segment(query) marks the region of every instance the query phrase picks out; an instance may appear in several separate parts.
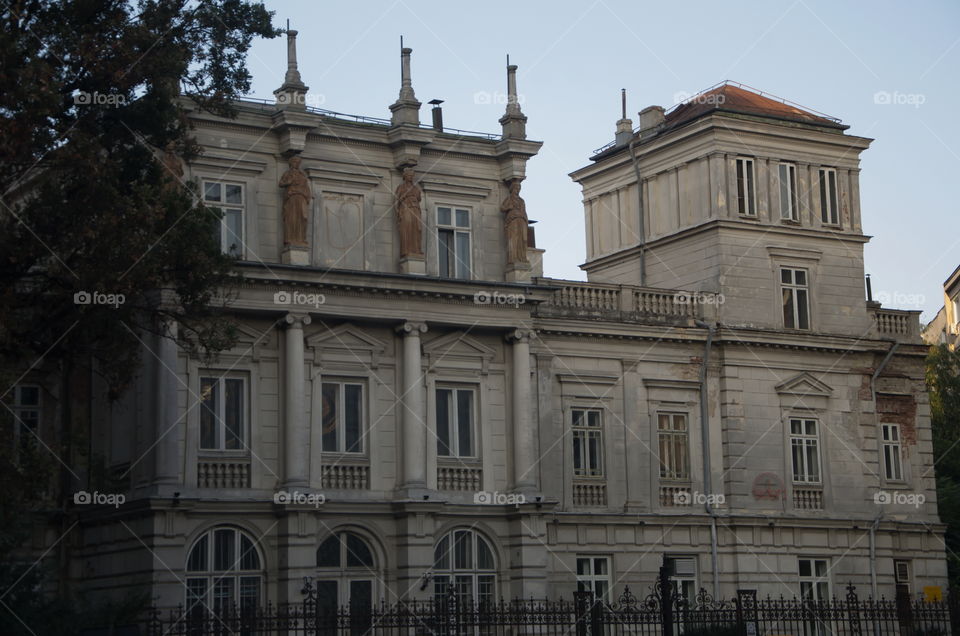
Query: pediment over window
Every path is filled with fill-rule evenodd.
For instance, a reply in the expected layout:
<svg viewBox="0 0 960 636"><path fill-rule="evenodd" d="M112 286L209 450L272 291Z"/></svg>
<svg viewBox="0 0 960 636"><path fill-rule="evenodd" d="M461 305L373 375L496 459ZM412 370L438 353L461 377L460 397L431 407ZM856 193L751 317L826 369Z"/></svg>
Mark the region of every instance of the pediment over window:
<svg viewBox="0 0 960 636"><path fill-rule="evenodd" d="M236 328L237 330L237 338L232 350L244 357L248 356L255 362L259 362L263 349L272 349L275 345L274 341L275 333L274 325L266 326L262 331L257 328L242 324L238 324Z"/></svg>
<svg viewBox="0 0 960 636"><path fill-rule="evenodd" d="M363 363L375 368L387 347L387 343L357 327L351 324L343 324L333 328L322 325L320 331L306 338L306 347L313 352L313 365L321 365L324 360L335 358L341 361Z"/></svg>
<svg viewBox="0 0 960 636"><path fill-rule="evenodd" d="M482 373L486 373L490 362L495 358L496 351L471 337L461 330L441 336L424 344L423 349L427 364L427 369L431 369L439 365L449 365L453 366L466 363L479 366Z"/></svg>
<svg viewBox="0 0 960 636"><path fill-rule="evenodd" d="M789 396L829 398L833 392L830 386L819 380L808 372L804 372L776 386L776 391L781 395Z"/></svg>

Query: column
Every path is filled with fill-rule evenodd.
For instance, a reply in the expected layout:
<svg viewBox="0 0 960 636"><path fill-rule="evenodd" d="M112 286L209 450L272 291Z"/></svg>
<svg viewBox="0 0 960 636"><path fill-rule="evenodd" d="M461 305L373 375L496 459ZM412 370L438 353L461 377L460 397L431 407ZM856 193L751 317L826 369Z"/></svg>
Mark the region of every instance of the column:
<svg viewBox="0 0 960 636"><path fill-rule="evenodd" d="M403 348L401 397L403 460L401 486L405 489L426 489L426 454L427 434L424 381L421 354L421 334L427 331L427 324L420 322L406 322L396 329L403 339Z"/></svg>
<svg viewBox="0 0 960 636"><path fill-rule="evenodd" d="M180 423L178 418L177 397L178 380L177 375L178 354L176 341L177 333L177 324L175 320L166 319L159 325L162 333L156 336L155 364L156 402L155 438L154 455L155 459L153 484L178 484L180 480Z"/></svg>
<svg viewBox="0 0 960 636"><path fill-rule="evenodd" d="M289 313L284 319L287 325L285 338L284 361L285 368L284 415L285 420L284 433L285 450L284 465L284 483L286 487L299 486L304 487L308 486L309 427L306 420L305 403L304 350L304 340L303 327L311 322L309 315Z"/></svg>
<svg viewBox="0 0 960 636"><path fill-rule="evenodd" d="M537 478L538 470L535 453L536 444L535 431L531 417L530 345L533 334L532 330L518 329L507 335L507 340L512 343L512 411L513 435L514 489L518 491L533 491L537 489Z"/></svg>

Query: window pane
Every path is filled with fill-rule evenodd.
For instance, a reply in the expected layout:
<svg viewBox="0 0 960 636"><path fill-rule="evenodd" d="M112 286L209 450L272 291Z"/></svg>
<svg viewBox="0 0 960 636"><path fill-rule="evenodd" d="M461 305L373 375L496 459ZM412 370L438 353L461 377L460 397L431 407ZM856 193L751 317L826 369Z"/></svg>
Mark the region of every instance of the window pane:
<svg viewBox="0 0 960 636"><path fill-rule="evenodd" d="M472 432L472 404L473 392L469 390L461 390L456 393L458 398L457 411L459 452L458 455L462 457L469 457L473 456Z"/></svg>
<svg viewBox="0 0 960 636"><path fill-rule="evenodd" d="M470 226L469 214L468 210L462 209L456 209L455 214L456 226L462 228L469 228Z"/></svg>
<svg viewBox="0 0 960 636"><path fill-rule="evenodd" d="M221 185L218 183L205 182L204 199L207 201L217 202L221 201Z"/></svg>
<svg viewBox="0 0 960 636"><path fill-rule="evenodd" d="M341 546L339 537L335 535L325 540L318 549L317 554L317 567L341 567L340 558L341 558L340 551Z"/></svg>
<svg viewBox="0 0 960 636"><path fill-rule="evenodd" d="M322 451L335 452L339 450L338 443L339 389L340 385L335 383L323 383L321 388L322 398Z"/></svg>
<svg viewBox="0 0 960 636"><path fill-rule="evenodd" d="M449 230L438 230L438 237L439 275L443 277L453 277L453 271L451 265L453 258L452 252L453 246L453 232Z"/></svg>
<svg viewBox="0 0 960 636"><path fill-rule="evenodd" d="M589 467L591 474L600 474L601 457L600 440L599 435L591 434L589 441Z"/></svg>
<svg viewBox="0 0 960 636"><path fill-rule="evenodd" d="M469 234L464 232L456 232L456 278L469 278L471 269L470 264L470 245Z"/></svg>
<svg viewBox="0 0 960 636"><path fill-rule="evenodd" d="M472 537L471 533L464 531L459 531L454 533L454 569L468 569L472 568Z"/></svg>
<svg viewBox="0 0 960 636"><path fill-rule="evenodd" d="M18 394L16 404L18 406L39 406L39 387L35 386L20 386L16 388Z"/></svg>
<svg viewBox="0 0 960 636"><path fill-rule="evenodd" d="M247 536L240 534L240 547L241 553L239 563L239 569L244 570L260 570L259 556L253 543Z"/></svg>
<svg viewBox="0 0 960 636"><path fill-rule="evenodd" d="M782 289L782 300L784 316L784 328L796 328L796 323L794 309L793 289L787 288Z"/></svg>
<svg viewBox="0 0 960 636"><path fill-rule="evenodd" d="M754 183L754 165L752 161L746 163L747 196L747 200L748 204L747 209L747 214L752 216L756 214L756 209Z"/></svg>
<svg viewBox="0 0 960 636"><path fill-rule="evenodd" d="M227 184L224 186L225 198L225 203L235 203L237 204L242 203L242 186L234 184Z"/></svg>
<svg viewBox="0 0 960 636"><path fill-rule="evenodd" d="M188 614L205 612L207 603L206 593L207 587L207 580L204 578L187 578L186 611Z"/></svg>
<svg viewBox="0 0 960 636"><path fill-rule="evenodd" d="M736 164L737 196L738 211L741 215L746 213L746 188L744 171L745 167L745 161L737 159Z"/></svg>
<svg viewBox="0 0 960 636"><path fill-rule="evenodd" d="M830 223L830 211L827 196L827 192L828 188L826 171L820 169L819 174L820 206L821 204L821 218L824 223Z"/></svg>
<svg viewBox="0 0 960 636"><path fill-rule="evenodd" d="M608 563L605 558L599 558L594 560L594 575L605 575L607 572L607 567Z"/></svg>
<svg viewBox="0 0 960 636"><path fill-rule="evenodd" d="M793 271L789 269L781 269L781 283L792 284L793 282Z"/></svg>
<svg viewBox="0 0 960 636"><path fill-rule="evenodd" d="M245 614L253 611L258 607L259 601L260 577L254 576L245 576L240 578L240 609Z"/></svg>
<svg viewBox="0 0 960 636"><path fill-rule="evenodd" d="M493 570L495 567L492 552L488 544L481 537L477 536L477 568L483 570Z"/></svg>
<svg viewBox="0 0 960 636"><path fill-rule="evenodd" d="M573 435L573 443L574 465L575 473L579 475L583 473L583 432L581 431L575 431Z"/></svg>
<svg viewBox="0 0 960 636"><path fill-rule="evenodd" d="M346 536L346 542L347 556L346 554L347 567L373 567L374 562L372 553L365 541L355 534L349 533Z"/></svg>
<svg viewBox="0 0 960 636"><path fill-rule="evenodd" d="M584 411L578 410L573 410L572 413L573 427L579 427L584 425Z"/></svg>
<svg viewBox="0 0 960 636"><path fill-rule="evenodd" d="M600 411L591 411L587 413L588 421L588 425L592 427L600 427Z"/></svg>
<svg viewBox="0 0 960 636"><path fill-rule="evenodd" d="M811 568L811 561L807 559L803 559L799 561L799 572L800 576L805 577L811 576L812 569Z"/></svg>
<svg viewBox="0 0 960 636"><path fill-rule="evenodd" d="M218 438L217 434L218 424L218 386L216 378L201 378L200 391L201 398L200 421L201 449L218 449Z"/></svg>
<svg viewBox="0 0 960 636"><path fill-rule="evenodd" d="M449 536L445 536L440 541L435 549L434 559L435 563L435 569L449 569L450 565L449 552Z"/></svg>
<svg viewBox="0 0 960 636"><path fill-rule="evenodd" d="M808 440L807 449L807 468L810 481L817 482L819 481L819 462L817 444L815 440Z"/></svg>
<svg viewBox="0 0 960 636"><path fill-rule="evenodd" d="M831 208L831 223L839 223L839 212L837 192L836 173L832 171L829 174L829 184Z"/></svg>
<svg viewBox="0 0 960 636"><path fill-rule="evenodd" d="M577 558L577 575L586 575L590 573L590 569L589 564L590 560L586 558Z"/></svg>
<svg viewBox="0 0 960 636"><path fill-rule="evenodd" d="M797 285L804 286L807 284L806 273L804 270L794 270L795 284Z"/></svg>
<svg viewBox="0 0 960 636"><path fill-rule="evenodd" d="M790 197L789 182L788 167L785 165L778 165L779 189L781 218L790 219L792 214L790 207Z"/></svg>
<svg viewBox="0 0 960 636"><path fill-rule="evenodd" d="M803 289L796 289L797 303L797 309L798 313L797 318L797 328L802 329L809 329L809 317L807 301L807 290Z"/></svg>
<svg viewBox="0 0 960 636"><path fill-rule="evenodd" d="M240 257L242 253L243 240L242 211L234 209L227 209L224 215L226 252L232 256L236 257Z"/></svg>
<svg viewBox="0 0 960 636"><path fill-rule="evenodd" d="M334 580L317 580L317 611L321 614L329 614L335 612L339 605L338 592L338 582ZM325 633L322 629L319 633Z"/></svg>
<svg viewBox="0 0 960 636"><path fill-rule="evenodd" d="M361 429L362 413L362 387L359 385L346 385L344 389L345 393L344 400L344 406L346 446L346 452L362 452L362 433Z"/></svg>
<svg viewBox="0 0 960 636"><path fill-rule="evenodd" d="M369 611L372 606L372 582L369 580L354 580L349 582L349 590L350 594L349 603L352 612L360 612ZM352 633L367 634L372 633L371 629L357 631L352 629ZM359 627L356 625L350 625L354 628ZM360 617L353 617L354 620Z"/></svg>
<svg viewBox="0 0 960 636"><path fill-rule="evenodd" d="M661 430L665 430L669 429L670 425L670 416L667 414L658 414L658 428Z"/></svg>
<svg viewBox="0 0 960 636"><path fill-rule="evenodd" d="M243 411L243 381L239 379L225 379L225 386L226 399L225 404L225 448L230 449L241 449L244 445L243 424L244 420Z"/></svg>
<svg viewBox="0 0 960 636"><path fill-rule="evenodd" d="M226 571L234 568L236 562L235 553L235 531L231 529L220 529L215 531L214 536L214 571Z"/></svg>
<svg viewBox="0 0 960 636"><path fill-rule="evenodd" d="M450 403L451 391L446 389L438 389L436 393L437 446L437 453L441 456L451 456L450 443Z"/></svg>
<svg viewBox="0 0 960 636"><path fill-rule="evenodd" d="M800 440L793 439L792 442L792 464L794 481L799 482L806 481L805 476L805 472L803 466L803 457L802 448Z"/></svg>
<svg viewBox="0 0 960 636"><path fill-rule="evenodd" d="M816 560L815 562L816 574L817 578L826 576L827 564L826 560Z"/></svg>
<svg viewBox="0 0 960 636"><path fill-rule="evenodd" d="M451 225L451 209L447 207L438 207L438 225Z"/></svg>
<svg viewBox="0 0 960 636"><path fill-rule="evenodd" d="M204 534L194 545L187 560L187 571L207 571L208 567L208 536Z"/></svg>

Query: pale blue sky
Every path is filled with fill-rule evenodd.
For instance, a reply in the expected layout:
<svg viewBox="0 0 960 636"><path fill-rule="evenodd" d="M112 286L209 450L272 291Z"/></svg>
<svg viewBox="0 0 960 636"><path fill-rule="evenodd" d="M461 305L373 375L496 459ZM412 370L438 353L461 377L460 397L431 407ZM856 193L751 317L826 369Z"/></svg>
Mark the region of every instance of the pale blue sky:
<svg viewBox="0 0 960 636"><path fill-rule="evenodd" d="M299 35L300 72L318 106L335 111L386 118L399 90L399 36L413 49L413 85L422 106L421 121L429 121L428 99L442 98L447 127L498 133L503 104L477 99L478 92L495 96L505 91L505 55L519 65L518 82L530 138L544 141L542 152L529 163L524 193L530 218L537 220L537 245L546 249L545 273L549 276L583 279L584 228L579 189L566 174L588 163L591 151L612 140L619 109L619 88L627 88L628 114L636 123L636 112L651 103L671 107L679 93L694 93L729 78L842 119L851 133L877 140L862 156L861 190L864 232L874 237L866 248L867 272L872 274L875 294L894 307L923 310L929 320L942 304L942 282L960 262L960 212L953 188L960 178L960 4L954 1L842 3L829 1L640 3L612 0L573 2L420 2L412 0L355 3L266 0L279 27L289 18ZM250 58L254 96L268 98L281 83L286 61L283 38L255 43ZM883 90L902 103L878 104L875 95Z"/></svg>

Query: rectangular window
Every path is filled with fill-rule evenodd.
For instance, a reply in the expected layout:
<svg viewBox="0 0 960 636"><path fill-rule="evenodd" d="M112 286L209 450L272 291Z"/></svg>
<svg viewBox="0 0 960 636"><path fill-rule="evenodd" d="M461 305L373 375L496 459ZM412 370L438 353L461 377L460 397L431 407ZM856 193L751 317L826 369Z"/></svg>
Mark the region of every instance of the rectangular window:
<svg viewBox="0 0 960 636"><path fill-rule="evenodd" d="M903 478L901 460L901 442L899 425L895 424L882 424L881 427L883 467L885 479L889 481L901 481Z"/></svg>
<svg viewBox="0 0 960 636"><path fill-rule="evenodd" d="M800 593L803 600L816 601L826 601L830 598L829 594L828 561L824 559L812 559L802 558L798 561L800 584Z"/></svg>
<svg viewBox="0 0 960 636"><path fill-rule="evenodd" d="M473 428L474 416L474 389L445 387L436 389L437 454L443 457L476 457Z"/></svg>
<svg viewBox="0 0 960 636"><path fill-rule="evenodd" d="M895 583L898 585L910 585L910 564L908 560L896 559L898 560L894 560L894 569Z"/></svg>
<svg viewBox="0 0 960 636"><path fill-rule="evenodd" d="M363 424L364 420L363 397L363 384L345 381L324 381L321 388L322 396L321 424L322 428L322 450L326 452L363 453Z"/></svg>
<svg viewBox="0 0 960 636"><path fill-rule="evenodd" d="M681 598L691 601L695 599L697 591L696 566L696 557L688 556L679 556L675 557L667 557L666 562L671 574L670 579L673 585L675 593Z"/></svg>
<svg viewBox="0 0 960 636"><path fill-rule="evenodd" d="M839 224L839 214L837 190L837 175L834 169L821 168L819 171L819 185L821 209L821 219L824 224L830 224L835 225Z"/></svg>
<svg viewBox="0 0 960 636"><path fill-rule="evenodd" d="M595 598L610 602L610 576L609 557L584 556L578 555L576 559L577 577L577 590L581 592L592 592Z"/></svg>
<svg viewBox="0 0 960 636"><path fill-rule="evenodd" d="M667 480L690 480L688 444L689 446L687 415L680 413L657 413L658 427L659 453L660 463L660 478Z"/></svg>
<svg viewBox="0 0 960 636"><path fill-rule="evenodd" d="M797 484L821 484L821 478L819 448L818 421L813 419L791 418L789 422L790 426L790 439L792 462L793 482Z"/></svg>
<svg viewBox="0 0 960 636"><path fill-rule="evenodd" d="M780 201L781 219L795 221L799 221L799 210L796 177L796 168L793 164L780 163L778 167L779 195Z"/></svg>
<svg viewBox="0 0 960 636"><path fill-rule="evenodd" d="M601 409L572 409L572 422L574 474L577 477L600 477L604 476L603 459L603 438Z"/></svg>
<svg viewBox="0 0 960 636"><path fill-rule="evenodd" d="M15 418L13 432L15 444L33 443L39 433L40 407L40 387L35 385L15 385L12 392L13 399L11 409Z"/></svg>
<svg viewBox="0 0 960 636"><path fill-rule="evenodd" d="M443 277L466 279L471 278L471 269L470 212L466 209L438 206L437 211L439 275Z"/></svg>
<svg viewBox="0 0 960 636"><path fill-rule="evenodd" d="M756 203L755 184L754 161L748 158L736 158L736 165L737 191L737 201L739 214L745 216L756 216Z"/></svg>
<svg viewBox="0 0 960 636"><path fill-rule="evenodd" d="M244 378L229 377L201 376L200 381L200 395L201 399L200 418L200 448L204 450L242 450L246 448L245 439L247 392Z"/></svg>
<svg viewBox="0 0 960 636"><path fill-rule="evenodd" d="M240 184L209 181L203 181L204 204L215 208L222 214L222 218L214 225L214 239L220 246L223 253L238 258L243 257L243 248L245 244L244 231L244 211L245 205L244 186Z"/></svg>
<svg viewBox="0 0 960 636"><path fill-rule="evenodd" d="M806 330L810 329L809 304L809 283L807 271L802 269L786 268L780 268L780 274L784 327L790 329L799 329Z"/></svg>

